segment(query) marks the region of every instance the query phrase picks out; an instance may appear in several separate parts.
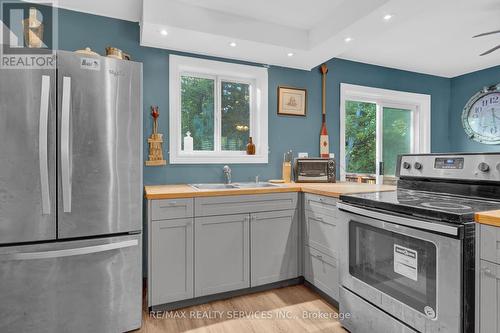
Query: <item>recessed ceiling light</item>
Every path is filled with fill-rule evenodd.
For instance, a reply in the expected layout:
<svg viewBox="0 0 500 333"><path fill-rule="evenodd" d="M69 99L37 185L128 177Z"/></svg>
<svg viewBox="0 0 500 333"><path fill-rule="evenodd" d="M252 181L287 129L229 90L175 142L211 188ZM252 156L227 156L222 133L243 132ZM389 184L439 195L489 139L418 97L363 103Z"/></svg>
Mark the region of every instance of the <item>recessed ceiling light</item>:
<svg viewBox="0 0 500 333"><path fill-rule="evenodd" d="M290 52L288 53L287 54L288 57L293 57L294 55L294 53L292 52Z"/></svg>
<svg viewBox="0 0 500 333"><path fill-rule="evenodd" d="M230 41L229 46L234 47L238 46L237 45L235 42L231 42Z"/></svg>
<svg viewBox="0 0 500 333"><path fill-rule="evenodd" d="M348 43L352 41L352 38L351 37L347 37L343 40L347 43Z"/></svg>
<svg viewBox="0 0 500 333"><path fill-rule="evenodd" d="M386 21L387 21L391 19L392 17L392 15L391 14L387 14L382 18Z"/></svg>
<svg viewBox="0 0 500 333"><path fill-rule="evenodd" d="M160 32L161 35L165 36L169 35L168 34L167 30L164 29L163 28Z"/></svg>

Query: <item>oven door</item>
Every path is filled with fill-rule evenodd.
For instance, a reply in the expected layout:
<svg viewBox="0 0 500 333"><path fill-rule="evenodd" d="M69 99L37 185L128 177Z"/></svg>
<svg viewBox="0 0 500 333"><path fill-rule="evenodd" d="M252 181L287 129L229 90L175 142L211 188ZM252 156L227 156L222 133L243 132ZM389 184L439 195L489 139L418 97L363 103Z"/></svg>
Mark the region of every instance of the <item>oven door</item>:
<svg viewBox="0 0 500 333"><path fill-rule="evenodd" d="M461 332L462 326L462 247L461 240L451 234L458 235L458 226L438 225L438 227L449 232L449 236L408 227L408 225L418 226L426 221L385 214L345 204L339 203L341 222L340 278L342 287L354 293L420 332Z"/></svg>

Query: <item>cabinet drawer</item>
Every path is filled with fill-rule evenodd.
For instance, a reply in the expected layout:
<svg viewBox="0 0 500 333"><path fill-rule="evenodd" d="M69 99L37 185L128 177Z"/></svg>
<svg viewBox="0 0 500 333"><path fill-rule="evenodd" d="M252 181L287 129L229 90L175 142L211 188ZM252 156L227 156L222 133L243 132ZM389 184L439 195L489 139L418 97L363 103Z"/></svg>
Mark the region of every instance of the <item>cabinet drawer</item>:
<svg viewBox="0 0 500 333"><path fill-rule="evenodd" d="M310 211L305 211L304 240L305 244L335 258L337 257L338 219L330 215L326 215Z"/></svg>
<svg viewBox="0 0 500 333"><path fill-rule="evenodd" d="M480 228L481 232L480 237L480 241L481 251L480 258L499 264L500 264L500 227L491 226L487 225L481 225Z"/></svg>
<svg viewBox="0 0 500 333"><path fill-rule="evenodd" d="M334 299L338 301L339 291L339 271L337 261L337 259L329 256L308 246L304 246L304 276L306 280L321 290Z"/></svg>
<svg viewBox="0 0 500 333"><path fill-rule="evenodd" d="M169 219L186 218L193 217L193 199L188 198L186 199L174 199L156 200L152 200L151 209L152 210L151 215L151 220L162 220Z"/></svg>
<svg viewBox="0 0 500 333"><path fill-rule="evenodd" d="M337 212L337 206L338 199L331 197L324 196L306 193L304 196L304 209L306 210L313 211L330 216L336 216Z"/></svg>
<svg viewBox="0 0 500 333"><path fill-rule="evenodd" d="M254 195L226 196L199 198L195 198L195 216L209 216L222 215L263 212L266 211L289 210L296 209L297 203L297 193L293 192L289 193L268 194Z"/></svg>

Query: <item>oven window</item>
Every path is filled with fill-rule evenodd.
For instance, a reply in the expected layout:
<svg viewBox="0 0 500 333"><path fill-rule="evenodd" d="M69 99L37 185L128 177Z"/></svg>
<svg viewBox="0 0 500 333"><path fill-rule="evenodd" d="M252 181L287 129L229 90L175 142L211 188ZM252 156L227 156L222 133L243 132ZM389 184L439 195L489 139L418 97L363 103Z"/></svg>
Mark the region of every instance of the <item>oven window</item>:
<svg viewBox="0 0 500 333"><path fill-rule="evenodd" d="M351 275L420 312L424 314L428 313L429 307L436 312L436 270L437 266L436 248L433 243L371 226L357 222L351 221L349 225L349 271Z"/></svg>

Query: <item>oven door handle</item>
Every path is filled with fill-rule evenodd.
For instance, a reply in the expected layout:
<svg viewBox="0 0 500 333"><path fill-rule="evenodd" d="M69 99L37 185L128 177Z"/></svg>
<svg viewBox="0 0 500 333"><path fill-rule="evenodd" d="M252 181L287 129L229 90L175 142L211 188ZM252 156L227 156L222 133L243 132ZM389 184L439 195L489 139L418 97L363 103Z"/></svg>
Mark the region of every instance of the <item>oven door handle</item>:
<svg viewBox="0 0 500 333"><path fill-rule="evenodd" d="M409 218L387 214L354 206L339 202L337 206L340 210L367 217L372 218L386 222L390 222L399 225L437 232L445 234L454 236L458 236L459 228L457 227L440 223L423 221L423 220ZM385 226L392 231L396 231L398 228L392 228Z"/></svg>

